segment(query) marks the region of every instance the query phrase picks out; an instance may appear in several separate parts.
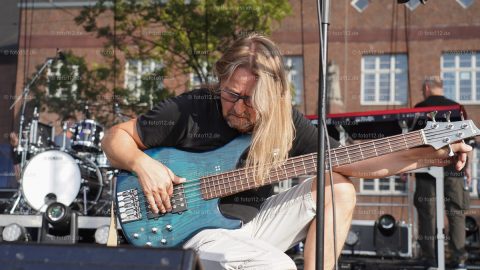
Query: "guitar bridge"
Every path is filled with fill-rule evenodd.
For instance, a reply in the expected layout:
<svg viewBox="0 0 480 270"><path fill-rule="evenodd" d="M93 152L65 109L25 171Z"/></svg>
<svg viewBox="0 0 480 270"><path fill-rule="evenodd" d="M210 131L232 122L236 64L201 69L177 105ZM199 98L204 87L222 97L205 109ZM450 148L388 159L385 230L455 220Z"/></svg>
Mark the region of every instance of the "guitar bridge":
<svg viewBox="0 0 480 270"><path fill-rule="evenodd" d="M176 213L180 214L185 211L187 210L187 205L185 197L183 185L181 184L177 186L175 186L174 192L170 200L172 208L171 212L168 212L163 214L160 212L156 214L152 212L148 203L149 202L145 202L145 206L147 210L147 218L150 219L156 219L169 213L173 214Z"/></svg>
<svg viewBox="0 0 480 270"><path fill-rule="evenodd" d="M139 200L138 195L138 189L130 189L117 193L117 200L119 215L119 217L123 223L135 221L142 219L142 217Z"/></svg>

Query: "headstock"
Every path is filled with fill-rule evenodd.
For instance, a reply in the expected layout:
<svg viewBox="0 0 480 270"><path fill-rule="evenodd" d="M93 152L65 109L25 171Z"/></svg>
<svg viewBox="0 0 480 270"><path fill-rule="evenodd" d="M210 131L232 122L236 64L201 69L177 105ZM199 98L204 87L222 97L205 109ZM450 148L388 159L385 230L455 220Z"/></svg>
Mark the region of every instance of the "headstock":
<svg viewBox="0 0 480 270"><path fill-rule="evenodd" d="M460 141L467 138L474 137L480 135L480 131L475 125L472 120L467 120L452 122L437 122L435 120L431 121L427 121L426 127L422 130L425 136L425 144L430 145L436 149L439 149L452 143ZM449 120L449 117L446 119Z"/></svg>

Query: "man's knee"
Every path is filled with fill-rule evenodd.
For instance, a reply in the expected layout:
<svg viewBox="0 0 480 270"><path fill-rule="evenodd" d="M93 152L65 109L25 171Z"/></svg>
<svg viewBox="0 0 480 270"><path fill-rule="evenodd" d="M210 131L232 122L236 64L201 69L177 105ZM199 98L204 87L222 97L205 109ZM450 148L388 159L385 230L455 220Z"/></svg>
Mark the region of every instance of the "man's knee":
<svg viewBox="0 0 480 270"><path fill-rule="evenodd" d="M356 193L355 188L352 182L346 177L340 174L334 172L332 176L333 176L334 187L335 201L340 203L344 203L353 207L355 206L356 202ZM330 197L330 178L328 174L326 174L325 182L326 188L325 187L326 197L326 203L329 203ZM316 182L317 184L316 177L312 181L311 191L314 197L316 201Z"/></svg>
<svg viewBox="0 0 480 270"><path fill-rule="evenodd" d="M335 202L338 203L342 204L342 207L346 207L352 210L352 212L355 207L356 203L356 191L353 184L349 181L345 182L334 185Z"/></svg>

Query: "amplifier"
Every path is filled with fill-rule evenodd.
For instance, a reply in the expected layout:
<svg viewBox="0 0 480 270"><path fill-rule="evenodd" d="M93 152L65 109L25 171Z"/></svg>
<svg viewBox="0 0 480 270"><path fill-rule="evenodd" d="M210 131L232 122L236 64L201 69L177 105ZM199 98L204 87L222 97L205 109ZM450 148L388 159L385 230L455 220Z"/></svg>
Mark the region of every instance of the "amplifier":
<svg viewBox="0 0 480 270"><path fill-rule="evenodd" d="M413 257L412 248L413 240L412 229L412 225L401 222L396 222L396 228L391 235L384 235L376 226L376 222L372 220L353 220L350 230L349 235L343 250L342 249L342 254L349 255L362 255L373 256L396 257L411 258Z"/></svg>
<svg viewBox="0 0 480 270"><path fill-rule="evenodd" d="M160 249L129 247L110 247L91 245L58 245L7 243L0 243L0 261L1 269L44 270L63 270L67 269L72 270L116 270L127 269L132 270L136 269L141 270L151 269L172 270L202 270L196 255L193 250L173 249Z"/></svg>

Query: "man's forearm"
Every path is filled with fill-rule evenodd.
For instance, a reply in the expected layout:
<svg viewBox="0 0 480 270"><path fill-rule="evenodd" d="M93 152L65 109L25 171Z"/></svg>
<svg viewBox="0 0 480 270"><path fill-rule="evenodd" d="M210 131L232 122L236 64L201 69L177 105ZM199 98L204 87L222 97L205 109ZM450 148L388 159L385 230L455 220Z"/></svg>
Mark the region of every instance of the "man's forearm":
<svg viewBox="0 0 480 270"><path fill-rule="evenodd" d="M125 130L118 128L112 128L105 136L102 141L102 148L105 152L109 160L113 167L130 171L135 171L136 165L140 159L147 157L145 153L139 149L137 145L133 139Z"/></svg>
<svg viewBox="0 0 480 270"><path fill-rule="evenodd" d="M366 178L380 178L432 165L435 161L430 159L434 152L434 149L430 147L421 147L393 153L386 155L373 158L334 168L333 171L341 174L347 176Z"/></svg>

